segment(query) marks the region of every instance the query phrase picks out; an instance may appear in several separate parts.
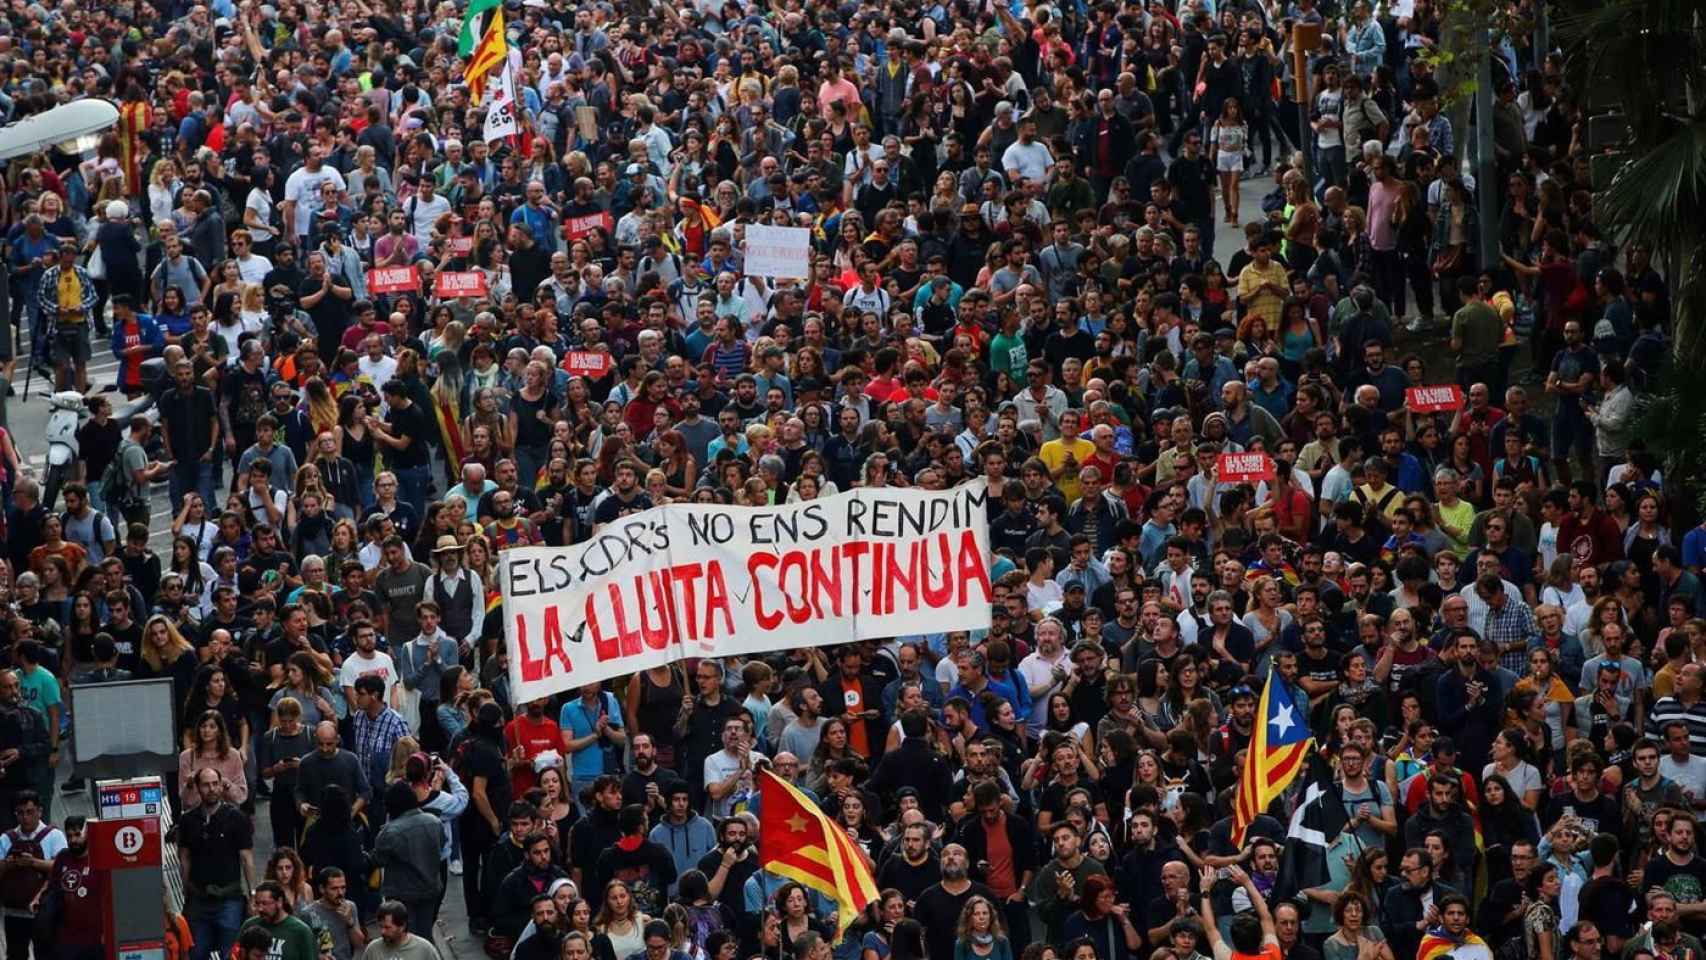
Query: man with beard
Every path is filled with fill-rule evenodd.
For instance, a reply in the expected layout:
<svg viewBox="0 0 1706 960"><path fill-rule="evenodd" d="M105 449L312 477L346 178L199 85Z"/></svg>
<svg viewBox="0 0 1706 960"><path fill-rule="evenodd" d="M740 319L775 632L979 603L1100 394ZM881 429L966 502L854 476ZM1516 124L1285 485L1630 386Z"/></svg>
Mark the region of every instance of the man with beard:
<svg viewBox="0 0 1706 960"><path fill-rule="evenodd" d="M604 526L630 514L641 512L654 506L650 496L637 485L642 467L635 461L626 458L615 466L614 482L607 494L598 504L593 513L595 528Z"/></svg>
<svg viewBox="0 0 1706 960"><path fill-rule="evenodd" d="M40 781L51 750L48 733L43 715L22 701L20 677L15 671L3 670L0 674L0 819L0 830L16 826L15 810L18 798Z"/></svg>
<svg viewBox="0 0 1706 960"><path fill-rule="evenodd" d="M902 836L902 846L898 854L887 858L879 868L876 878L878 889L897 889L908 902L915 902L926 890L941 880L940 864L932 854L928 825L920 821L905 826Z"/></svg>
<svg viewBox="0 0 1706 960"><path fill-rule="evenodd" d="M512 940L520 934L530 918L535 897L542 896L549 900L546 890L556 881L565 877L564 871L552 862L552 842L544 832L534 832L527 835L521 844L524 854L523 861L506 875L497 889L493 905L492 933Z"/></svg>
<svg viewBox="0 0 1706 960"><path fill-rule="evenodd" d="M320 893L319 898L297 908L298 916L320 935L321 954L335 960L352 960L355 952L367 944L367 934L365 928L359 921L353 901L347 899L348 879L342 870L335 866L323 866L314 873L313 883Z"/></svg>
<svg viewBox="0 0 1706 960"><path fill-rule="evenodd" d="M636 731L629 737L633 756L631 768L624 777L622 783L622 803L627 804L641 804L651 813L661 814L668 810L676 784L686 784L675 772L658 764L656 745L652 735Z"/></svg>
<svg viewBox="0 0 1706 960"><path fill-rule="evenodd" d="M955 930L964 906L973 896L981 896L993 902L1000 902L990 888L969 878L969 855L966 848L959 843L949 843L943 847L940 860L941 881L927 888L918 895L913 911L915 918L925 930L927 956L951 956L955 948ZM1020 907L1024 906L1023 893L1019 891ZM1020 848L1016 846L1012 850L1017 854Z"/></svg>
<svg viewBox="0 0 1706 960"><path fill-rule="evenodd" d="M266 931L273 939L268 953L269 960L317 960L320 956L318 938L305 922L291 914L283 889L277 882L269 880L261 883L254 891L253 902L255 913L243 925L244 930L257 928Z"/></svg>
<svg viewBox="0 0 1706 960"><path fill-rule="evenodd" d="M1050 834L1053 843L1054 857L1037 871L1028 888L1028 899L1046 920L1048 942L1064 942L1064 921L1071 908L1066 905L1078 903L1084 886L1084 881L1091 876L1107 874L1103 865L1085 853L1079 828L1069 821L1063 819L1051 825ZM1012 920L1020 911L1014 907L1023 905L1025 895L1020 893L1017 900L1009 899L1008 920ZM1014 935L1020 940L1029 940L1028 929Z"/></svg>
<svg viewBox="0 0 1706 960"><path fill-rule="evenodd" d="M1677 901L1679 922L1697 938L1703 935L1702 917L1706 909L1706 900L1701 896L1706 887L1706 862L1696 852L1697 825L1693 815L1678 811L1672 818L1663 849L1646 862L1642 882L1648 889L1657 888L1672 894Z"/></svg>
<svg viewBox="0 0 1706 960"><path fill-rule="evenodd" d="M1388 893L1380 909L1378 919L1380 928L1386 932L1395 956L1414 957L1425 929L1441 924L1440 902L1445 896L1457 894L1453 888L1435 879L1433 858L1425 849L1411 848L1406 851L1400 861L1397 886Z"/></svg>
<svg viewBox="0 0 1706 960"><path fill-rule="evenodd" d="M512 956L514 960L559 960L561 953L561 943L560 918L556 903L551 894L539 893L533 896L530 907L531 925L517 942Z"/></svg>
<svg viewBox="0 0 1706 960"><path fill-rule="evenodd" d="M751 827L743 816L726 818L720 825L718 846L704 855L697 864L697 870L707 878L709 893L733 916L740 916L744 905L744 889L747 881L760 869L754 845L750 840Z"/></svg>
<svg viewBox="0 0 1706 960"><path fill-rule="evenodd" d="M90 862L86 834L86 818L78 815L66 818L64 829L65 847L54 857L48 880L29 905L31 913L39 913L43 898L49 890L58 891L60 907L52 928L36 931L42 941L56 944L61 960L99 960L103 955L102 885L106 882L104 873L96 873Z"/></svg>
<svg viewBox="0 0 1706 960"><path fill-rule="evenodd" d="M201 802L186 813L177 830L179 865L186 893L185 914L191 925L194 941L225 957L238 932L245 891L254 887L253 831L247 816L226 800L225 782L218 769L208 767L196 772L194 785ZM303 960L314 960L312 949ZM335 751L336 732L333 726L332 737ZM277 894L281 905L284 894Z"/></svg>

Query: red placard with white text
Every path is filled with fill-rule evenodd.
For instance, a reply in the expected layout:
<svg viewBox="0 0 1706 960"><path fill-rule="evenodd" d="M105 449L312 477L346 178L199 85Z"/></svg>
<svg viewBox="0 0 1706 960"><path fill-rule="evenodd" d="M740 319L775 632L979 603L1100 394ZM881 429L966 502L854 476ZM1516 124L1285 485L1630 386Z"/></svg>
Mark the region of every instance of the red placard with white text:
<svg viewBox="0 0 1706 960"><path fill-rule="evenodd" d="M417 269L413 264L405 266L378 268L367 271L367 281L369 292L374 294L412 292L419 288L419 278Z"/></svg>
<svg viewBox="0 0 1706 960"><path fill-rule="evenodd" d="M613 230L613 219L610 213L606 212L597 213L568 218L565 227L565 236L571 242L587 235L600 228L608 232Z"/></svg>
<svg viewBox="0 0 1706 960"><path fill-rule="evenodd" d="M607 353L592 351L571 351L566 354L562 367L572 375L583 375L595 380L602 378L613 364L613 357Z"/></svg>
<svg viewBox="0 0 1706 960"><path fill-rule="evenodd" d="M1463 406L1464 400L1461 388L1457 384L1407 387L1406 404L1410 411L1420 413L1445 412L1458 410Z"/></svg>
<svg viewBox="0 0 1706 960"><path fill-rule="evenodd" d="M449 246L449 251L454 255L461 256L465 256L472 253L473 247L473 237L453 237L448 240Z"/></svg>
<svg viewBox="0 0 1706 960"><path fill-rule="evenodd" d="M1273 479L1275 474L1273 460L1264 452L1241 452L1239 453L1221 453L1217 463L1217 481L1227 483L1255 483Z"/></svg>
<svg viewBox="0 0 1706 960"><path fill-rule="evenodd" d="M484 273L479 271L464 271L462 272L442 272L437 274L435 282L435 294L442 298L482 297L488 295L488 286Z"/></svg>

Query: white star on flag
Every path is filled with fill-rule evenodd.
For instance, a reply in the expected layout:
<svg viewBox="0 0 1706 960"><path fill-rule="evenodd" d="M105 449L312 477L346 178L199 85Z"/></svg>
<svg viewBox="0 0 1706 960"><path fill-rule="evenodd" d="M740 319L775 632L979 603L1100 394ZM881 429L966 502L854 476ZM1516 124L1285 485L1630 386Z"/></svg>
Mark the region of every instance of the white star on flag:
<svg viewBox="0 0 1706 960"><path fill-rule="evenodd" d="M1269 722L1276 730L1280 736L1284 737L1291 726L1295 725L1292 715L1293 706L1287 705L1277 709Z"/></svg>

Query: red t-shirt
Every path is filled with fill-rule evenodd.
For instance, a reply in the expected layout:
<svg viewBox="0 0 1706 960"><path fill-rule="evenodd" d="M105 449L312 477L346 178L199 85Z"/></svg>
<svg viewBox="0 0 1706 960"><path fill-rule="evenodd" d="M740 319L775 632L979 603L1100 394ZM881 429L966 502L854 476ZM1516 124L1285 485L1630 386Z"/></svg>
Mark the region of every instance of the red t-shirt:
<svg viewBox="0 0 1706 960"><path fill-rule="evenodd" d="M1623 558L1623 538L1615 520L1601 511L1595 511L1592 519L1584 523L1574 514L1568 515L1559 523L1557 542L1559 552L1569 555L1578 563L1591 563L1596 565Z"/></svg>
<svg viewBox="0 0 1706 960"><path fill-rule="evenodd" d="M548 750L563 751L563 741L559 724L547 716L535 723L524 714L516 717L505 726L504 737L507 753L520 744L529 760ZM523 768L515 768L511 770L512 796L521 797L536 785L536 776L530 764Z"/></svg>

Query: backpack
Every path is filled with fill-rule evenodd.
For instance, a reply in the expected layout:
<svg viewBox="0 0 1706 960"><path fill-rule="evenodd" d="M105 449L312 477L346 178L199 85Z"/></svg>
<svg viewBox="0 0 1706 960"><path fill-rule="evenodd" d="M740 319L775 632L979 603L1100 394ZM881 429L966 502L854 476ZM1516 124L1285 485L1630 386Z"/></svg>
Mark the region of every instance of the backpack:
<svg viewBox="0 0 1706 960"><path fill-rule="evenodd" d="M11 910L26 910L45 884L47 877L34 869L14 868L5 871L0 877L0 904ZM44 823L35 837L26 837L15 827L6 831L5 835L9 842L9 853L25 855L37 859L45 859L42 841L51 832L51 828Z"/></svg>
<svg viewBox="0 0 1706 960"><path fill-rule="evenodd" d="M121 510L141 505L143 501L141 494L123 466L127 452L132 449L141 449L139 445L127 438L121 442L112 460L108 465L101 478L101 487L103 496L107 503Z"/></svg>

